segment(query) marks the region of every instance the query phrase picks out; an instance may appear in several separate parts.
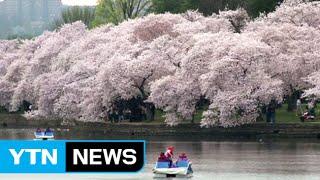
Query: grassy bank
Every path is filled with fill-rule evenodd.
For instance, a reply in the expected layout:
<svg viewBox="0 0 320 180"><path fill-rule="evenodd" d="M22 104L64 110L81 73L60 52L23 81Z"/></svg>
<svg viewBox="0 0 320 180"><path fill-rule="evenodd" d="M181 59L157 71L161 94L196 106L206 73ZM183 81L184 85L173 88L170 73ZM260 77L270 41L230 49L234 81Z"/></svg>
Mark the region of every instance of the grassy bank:
<svg viewBox="0 0 320 180"><path fill-rule="evenodd" d="M295 111L289 112L287 110L288 106L287 104L283 104L281 107L276 110L276 123L280 123L284 124L289 123L301 123L300 120ZM153 121L148 121L146 122L153 123L163 123L165 119L163 116L164 116L164 113L163 112L158 110L156 113L155 120ZM314 123L319 123L320 125L320 108L319 106L315 109L317 117L316 118L314 121L308 122L303 123L303 124ZM198 110L195 115L194 118L194 122L196 123L200 123L202 116L202 112L205 110ZM266 118L264 115L264 119L257 122L258 123L262 123L266 122ZM302 107L303 110L305 110L307 106L306 104L303 104Z"/></svg>
<svg viewBox="0 0 320 180"><path fill-rule="evenodd" d="M299 124L303 125L314 124L320 124L320 107L316 108L316 114L318 115L314 121L306 122L302 123L299 118L296 114L298 113L294 112L296 111L290 112L287 111L287 104L285 104L276 110L276 124ZM25 122L27 122L33 125L40 124L54 125L58 125L59 123L60 122L50 121L29 121L24 118L21 114L22 113L9 113L0 110L0 124L5 123L18 126L26 124ZM164 115L165 115L163 111L157 110L155 114L155 120L153 121L144 121L137 123L131 123L132 124L164 124L165 119ZM201 120L203 110L198 110L194 116L194 122L195 124L199 124ZM266 121L264 116L263 119L255 123L257 124L265 124ZM191 121L186 121L182 123L185 124L191 124ZM302 108L305 109L306 105L305 103ZM129 123L129 122L126 121L125 123Z"/></svg>
<svg viewBox="0 0 320 180"><path fill-rule="evenodd" d="M2 130L29 129L34 129L38 127L44 128L51 127L57 131L57 138L78 139L91 137L97 139L105 139L125 137L126 138L144 139L149 137L168 138L179 138L179 137L187 139L196 137L202 139L223 139L227 138L246 139L283 138L320 138L320 124L318 121L301 123L298 118L288 121L278 122L274 125L267 124L263 121L252 124L239 127L224 128L220 127L205 128L201 128L199 123L184 123L174 127L167 126L163 121L141 122L129 123L131 122L113 123L89 123L79 122L74 126L61 126L60 121L48 121L42 120L38 121L32 120L32 121L24 119L22 116L15 114L0 114L0 133ZM7 126L3 126L4 122L6 122ZM292 114L292 118L296 115Z"/></svg>

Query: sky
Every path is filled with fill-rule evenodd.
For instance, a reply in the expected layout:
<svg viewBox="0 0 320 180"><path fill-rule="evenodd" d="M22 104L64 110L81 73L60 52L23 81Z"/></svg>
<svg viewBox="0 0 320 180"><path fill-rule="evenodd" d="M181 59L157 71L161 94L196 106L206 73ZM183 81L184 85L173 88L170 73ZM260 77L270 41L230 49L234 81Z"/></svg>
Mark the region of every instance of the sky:
<svg viewBox="0 0 320 180"><path fill-rule="evenodd" d="M62 2L62 4L72 6L77 6L75 5L84 6L94 6L96 5L98 0L61 0ZM0 2L4 1L5 0L0 0Z"/></svg>
<svg viewBox="0 0 320 180"><path fill-rule="evenodd" d="M73 6L77 5L82 6L94 6L96 5L98 0L61 0L62 2L62 4L67 5Z"/></svg>
<svg viewBox="0 0 320 180"><path fill-rule="evenodd" d="M64 5L69 5L73 6L78 5L82 6L80 5L87 6L94 6L96 5L98 0L61 0ZM5 0L0 0L0 2L4 1Z"/></svg>

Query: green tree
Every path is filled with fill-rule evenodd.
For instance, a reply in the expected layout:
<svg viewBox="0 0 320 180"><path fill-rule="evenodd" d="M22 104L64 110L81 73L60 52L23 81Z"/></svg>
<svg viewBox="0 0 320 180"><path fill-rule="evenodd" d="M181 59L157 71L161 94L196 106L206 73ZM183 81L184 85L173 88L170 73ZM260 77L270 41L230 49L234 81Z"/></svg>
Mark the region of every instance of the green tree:
<svg viewBox="0 0 320 180"><path fill-rule="evenodd" d="M189 0L152 0L152 11L159 14L162 13L168 12L175 13L182 13L189 9L195 9L192 7L190 7Z"/></svg>
<svg viewBox="0 0 320 180"><path fill-rule="evenodd" d="M153 12L158 13L170 12L173 13L182 13L188 10L197 10L207 16L213 13L218 13L222 10L229 9L234 10L240 7L246 9L251 18L257 17L261 13L274 11L276 6L282 2L282 0L174 0L176 1L168 0L152 0L153 7L152 8Z"/></svg>
<svg viewBox="0 0 320 180"><path fill-rule="evenodd" d="M146 15L149 11L149 9L151 6L151 1L149 0L100 0L96 8L95 17L94 21L93 22L93 26L100 26L98 25L109 23L118 24L123 21L128 19L132 19L138 17Z"/></svg>
<svg viewBox="0 0 320 180"><path fill-rule="evenodd" d="M245 0L178 0L174 1L170 0L152 0L153 8L152 7L153 12L158 13L163 13L167 12L176 13L182 13L187 11L188 10L197 10L205 15L210 15L213 13L217 13L220 11L218 10L223 10L226 8L231 9L235 9L239 7L243 7L245 3Z"/></svg>
<svg viewBox="0 0 320 180"><path fill-rule="evenodd" d="M251 17L257 17L261 14L259 13L268 13L274 11L277 5L281 5L279 4L283 1L281 0L247 0L247 5L246 9L248 13Z"/></svg>
<svg viewBox="0 0 320 180"><path fill-rule="evenodd" d="M205 16L212 15L212 13L220 13L218 12L222 10L229 9L234 10L240 7L245 7L246 2L244 1L246 0L189 0L189 6L199 10L199 12L203 13Z"/></svg>
<svg viewBox="0 0 320 180"><path fill-rule="evenodd" d="M61 14L61 18L55 20L51 28L54 29L58 28L65 24L72 23L78 21L82 21L88 28L92 28L92 23L95 17L95 9L91 7L83 7L76 6L68 8L67 8L63 10Z"/></svg>

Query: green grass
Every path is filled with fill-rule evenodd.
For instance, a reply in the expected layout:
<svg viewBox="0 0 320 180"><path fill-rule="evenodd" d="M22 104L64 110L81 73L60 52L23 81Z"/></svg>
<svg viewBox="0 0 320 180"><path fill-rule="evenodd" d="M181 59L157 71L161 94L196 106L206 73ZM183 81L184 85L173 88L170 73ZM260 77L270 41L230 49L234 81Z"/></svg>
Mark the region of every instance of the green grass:
<svg viewBox="0 0 320 180"><path fill-rule="evenodd" d="M276 110L276 123L301 123L299 118L296 114L296 111L292 111L292 112L287 111L287 104L283 104L281 107ZM165 114L164 112L160 110L156 110L155 116L155 120L153 121L149 121L147 122L158 123L164 123L165 118L163 117ZM194 121L195 123L199 123L201 120L204 109L199 109L194 116ZM320 107L318 106L316 110L316 120L315 120L311 122L304 122L307 123L320 123ZM305 110L307 105L305 104L303 104L303 110ZM264 120L259 122L266 122L266 118L264 114Z"/></svg>
<svg viewBox="0 0 320 180"><path fill-rule="evenodd" d="M282 106L282 107L276 110L276 122L283 123L299 123L300 121L299 117L297 116L295 111L290 112L288 111L287 110L287 106L289 105L285 104L283 105ZM264 118L266 118L265 116Z"/></svg>
<svg viewBox="0 0 320 180"><path fill-rule="evenodd" d="M299 117L297 116L295 111L291 112L287 112L287 104L283 104L282 107L277 109L276 112L276 123L301 123ZM9 114L2 109L0 107L0 120L18 119L23 119L22 115L21 117L21 112L15 113L11 113ZM165 113L161 110L156 110L155 115L155 120L153 121L143 121L146 123L164 123L165 117L164 118ZM204 109L199 109L194 116L194 122L198 124L201 120ZM315 120L311 122L304 122L307 123L314 124L314 123L318 124L319 123L320 125L320 106L318 106L316 110L316 120ZM258 123L262 123L266 122L266 118L264 114L263 120ZM306 109L306 104L304 104L302 109ZM192 121L187 121L184 123L189 123Z"/></svg>
<svg viewBox="0 0 320 180"><path fill-rule="evenodd" d="M22 114L12 114L4 113L0 113L0 123L2 122L6 122L14 120L16 121L19 120L17 121L21 120L25 120L26 119L22 116L20 115Z"/></svg>
<svg viewBox="0 0 320 180"><path fill-rule="evenodd" d="M296 114L296 111L290 112L287 111L287 104L282 104L284 105L280 108L276 110L276 122L283 123L300 123L300 119L299 118ZM318 106L315 111L316 113L316 119L314 121L308 122L306 123L320 123L320 119L319 114L320 116L320 110L319 106ZM305 110L306 110L307 105L305 104L303 104L302 109Z"/></svg>
<svg viewBox="0 0 320 180"><path fill-rule="evenodd" d="M166 114L161 110L156 110L155 114L155 118L154 121L146 121L149 123L164 123L165 119L164 115ZM199 110L198 110L194 116L194 121L195 123L199 123L201 120L203 111L205 110L201 109ZM190 121L191 123L191 120Z"/></svg>
<svg viewBox="0 0 320 180"><path fill-rule="evenodd" d="M165 113L164 112L160 110L156 110L155 115L155 119L153 121L149 121L147 122L158 123L164 123L165 117L164 118Z"/></svg>

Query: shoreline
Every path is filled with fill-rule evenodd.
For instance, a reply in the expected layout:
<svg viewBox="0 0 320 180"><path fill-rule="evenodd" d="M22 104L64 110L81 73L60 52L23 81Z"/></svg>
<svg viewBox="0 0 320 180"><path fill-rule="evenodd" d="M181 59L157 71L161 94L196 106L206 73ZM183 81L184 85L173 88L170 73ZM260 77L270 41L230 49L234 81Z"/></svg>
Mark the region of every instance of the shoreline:
<svg viewBox="0 0 320 180"><path fill-rule="evenodd" d="M257 123L257 124L246 125L237 127L227 128L218 127L206 128L201 128L199 124L181 124L177 126L173 127L167 126L163 124L108 124L105 126L99 126L99 129L95 126L90 126L76 127L75 130L86 132L92 132L92 128L96 133L102 132L106 134L111 134L115 136L129 136L148 137L153 136L165 138L174 137L182 137L186 138L190 137L201 137L205 139L215 138L222 139L226 138L237 139L249 139L272 138L311 138L320 139L320 125L306 124L277 124L273 126L268 124L261 124Z"/></svg>
<svg viewBox="0 0 320 180"><path fill-rule="evenodd" d="M27 120L23 118L15 119L9 119L0 119L0 123L1 125L0 130L5 129L35 129L38 127L44 128L51 127L64 133L70 133L95 134L118 137L124 136L129 137L150 137L154 136L159 137L192 137L215 138L238 138L242 139L277 138L313 138L320 139L320 124L316 123L282 123L273 125L260 122L253 124L236 127L225 128L219 127L201 128L199 123L191 124L181 124L177 126L171 127L164 124L148 122L136 123L114 123L116 124L106 123L76 122L76 126L61 125L60 121L38 120ZM66 128L69 132L63 132Z"/></svg>

